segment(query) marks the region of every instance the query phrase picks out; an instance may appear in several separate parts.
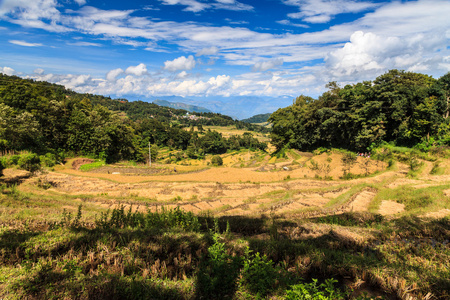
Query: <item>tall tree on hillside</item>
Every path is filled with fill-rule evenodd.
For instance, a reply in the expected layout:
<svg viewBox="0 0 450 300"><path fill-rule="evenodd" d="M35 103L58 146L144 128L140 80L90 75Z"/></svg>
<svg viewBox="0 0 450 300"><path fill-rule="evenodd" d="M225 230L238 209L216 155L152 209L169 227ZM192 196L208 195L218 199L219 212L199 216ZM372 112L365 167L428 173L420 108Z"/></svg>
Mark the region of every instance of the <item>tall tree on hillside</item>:
<svg viewBox="0 0 450 300"><path fill-rule="evenodd" d="M25 111L20 113L19 113L4 103L0 103L0 141L2 141L0 145L5 148L4 150L10 149L15 150L32 150L38 146L40 134L39 129L39 124L31 113Z"/></svg>

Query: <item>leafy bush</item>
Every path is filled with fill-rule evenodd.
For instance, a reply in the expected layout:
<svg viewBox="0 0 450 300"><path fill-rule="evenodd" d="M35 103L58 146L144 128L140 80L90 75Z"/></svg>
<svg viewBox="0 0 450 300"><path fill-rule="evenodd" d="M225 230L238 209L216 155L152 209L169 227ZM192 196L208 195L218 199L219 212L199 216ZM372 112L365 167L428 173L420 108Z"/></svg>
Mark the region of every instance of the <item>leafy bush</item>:
<svg viewBox="0 0 450 300"><path fill-rule="evenodd" d="M20 155L13 155L11 156L5 156L0 159L0 160L5 168L10 167L17 165L20 158Z"/></svg>
<svg viewBox="0 0 450 300"><path fill-rule="evenodd" d="M214 244L209 247L207 258L201 262L197 278L197 298L202 299L217 299L232 298L237 288L237 279L241 265L241 257L228 255L225 244L220 241L220 234L216 233L213 236Z"/></svg>
<svg viewBox="0 0 450 300"><path fill-rule="evenodd" d="M304 300L308 299L327 300L334 300L347 299L347 293L335 288L333 283L337 283L337 280L330 278L323 283L319 284L317 279L313 279L313 282L309 283L300 283L292 286L290 290L286 291L286 300Z"/></svg>
<svg viewBox="0 0 450 300"><path fill-rule="evenodd" d="M276 283L277 275L277 270L273 266L272 260L268 259L266 255L261 256L258 251L252 258L247 253L247 257L244 261L244 264L241 275L242 275L240 283L250 291L255 294L259 297L263 297L267 295L271 291L272 291Z"/></svg>
<svg viewBox="0 0 450 300"><path fill-rule="evenodd" d="M56 155L55 155L51 153L47 153L44 155L40 156L40 159L43 166L50 167L54 167L57 162L57 160Z"/></svg>
<svg viewBox="0 0 450 300"><path fill-rule="evenodd" d="M33 153L28 153L30 154L23 154L21 155L19 161L18 159L18 164L19 168L26 170L32 173L34 173L39 170L41 169L41 162L40 158L37 154Z"/></svg>
<svg viewBox="0 0 450 300"><path fill-rule="evenodd" d="M3 162L4 161L0 160L0 177L3 176L3 169L5 169L5 165L4 167Z"/></svg>
<svg viewBox="0 0 450 300"><path fill-rule="evenodd" d="M211 162L214 166L219 166L223 165L223 161L221 157L217 155L216 155L212 157Z"/></svg>

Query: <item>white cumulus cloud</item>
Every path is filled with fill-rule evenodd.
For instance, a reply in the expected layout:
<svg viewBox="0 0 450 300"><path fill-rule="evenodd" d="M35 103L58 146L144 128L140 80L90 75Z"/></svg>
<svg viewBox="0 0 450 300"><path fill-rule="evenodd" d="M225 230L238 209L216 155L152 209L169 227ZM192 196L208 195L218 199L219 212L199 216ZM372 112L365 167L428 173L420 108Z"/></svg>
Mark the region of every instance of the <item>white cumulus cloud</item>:
<svg viewBox="0 0 450 300"><path fill-rule="evenodd" d="M106 74L106 78L108 81L112 81L116 80L116 79L120 74L124 73L124 70L120 68L118 68L110 71Z"/></svg>
<svg viewBox="0 0 450 300"><path fill-rule="evenodd" d="M164 62L164 69L170 71L171 71L191 70L195 67L196 63L194 57L191 55L186 58L185 56L182 56L171 61L168 61Z"/></svg>
<svg viewBox="0 0 450 300"><path fill-rule="evenodd" d="M422 72L433 68L437 68L443 63L443 58L433 55L427 57L427 53L433 53L433 50L438 49L445 42L440 35L418 35L407 37L400 37L382 36L369 32L355 31L350 38L350 42L346 43L343 47L329 53L325 59L326 65L332 74L337 77L342 76L349 76L358 80L358 74L363 74L367 77L372 77L389 69L402 69L410 71Z"/></svg>
<svg viewBox="0 0 450 300"><path fill-rule="evenodd" d="M137 76L141 76L147 73L147 69L145 64L141 63L140 64L136 66L132 66L128 67L125 71L126 74L129 74Z"/></svg>
<svg viewBox="0 0 450 300"><path fill-rule="evenodd" d="M15 70L9 67L0 67L0 73L2 73L6 75L9 75L10 76L15 74L16 72Z"/></svg>

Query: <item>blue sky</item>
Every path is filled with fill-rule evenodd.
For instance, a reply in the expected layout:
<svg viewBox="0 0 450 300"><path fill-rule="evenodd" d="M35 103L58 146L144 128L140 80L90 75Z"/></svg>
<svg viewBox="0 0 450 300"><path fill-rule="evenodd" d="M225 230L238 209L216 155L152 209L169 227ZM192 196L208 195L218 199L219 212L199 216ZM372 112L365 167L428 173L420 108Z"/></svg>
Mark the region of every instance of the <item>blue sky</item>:
<svg viewBox="0 0 450 300"><path fill-rule="evenodd" d="M70 0L0 0L0 72L62 84L75 91L137 99L147 99L171 95L189 98L203 98L203 102L240 96L267 97L291 99L303 94L316 97L322 93L327 82L336 81L341 85L372 79L392 68L425 73L437 78L450 71L450 0L394 1L320 0L164 0L142 1Z"/></svg>

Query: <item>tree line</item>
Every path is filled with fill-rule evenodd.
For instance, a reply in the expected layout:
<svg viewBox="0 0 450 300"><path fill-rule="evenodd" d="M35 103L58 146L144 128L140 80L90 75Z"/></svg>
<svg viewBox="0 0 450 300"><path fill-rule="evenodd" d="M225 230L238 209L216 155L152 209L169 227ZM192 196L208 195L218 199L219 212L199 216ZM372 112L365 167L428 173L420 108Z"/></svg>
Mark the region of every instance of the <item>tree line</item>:
<svg viewBox="0 0 450 300"><path fill-rule="evenodd" d="M292 148L302 150L312 150L322 147L328 148L333 147L361 151L365 151L384 142L392 142L400 146L431 145L450 145L449 108L450 86L450 73L436 79L424 74L396 70L392 70L371 81L366 81L341 88L334 82L327 83L328 90L316 99L303 95L296 98L291 106L279 109L270 116L269 120L273 125L271 136L272 143L279 150L285 148Z"/></svg>
<svg viewBox="0 0 450 300"><path fill-rule="evenodd" d="M185 130L186 124L179 124L177 116L186 115L187 111L171 109L140 101L128 102L123 99L115 100L102 96L76 93L58 85L0 74L0 151L27 150L40 154L51 153L61 156L69 154L78 155L92 155L103 158L110 162L124 159L142 161L148 157L148 144L171 147L183 150L189 149L193 156L200 156L208 153L217 154L241 147L265 149L266 143L260 143L250 132L243 137L224 138L218 132ZM217 118L227 120L232 118L222 116Z"/></svg>

